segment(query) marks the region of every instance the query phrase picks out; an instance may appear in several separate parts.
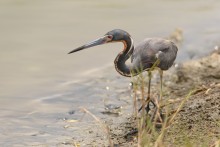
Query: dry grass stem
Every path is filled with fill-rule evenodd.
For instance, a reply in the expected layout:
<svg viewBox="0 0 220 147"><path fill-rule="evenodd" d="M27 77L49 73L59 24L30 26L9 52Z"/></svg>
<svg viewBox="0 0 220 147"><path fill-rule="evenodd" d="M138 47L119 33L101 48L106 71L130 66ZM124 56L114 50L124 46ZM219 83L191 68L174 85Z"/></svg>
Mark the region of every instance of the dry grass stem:
<svg viewBox="0 0 220 147"><path fill-rule="evenodd" d="M176 99L167 100L166 103L162 103L160 106L160 108L163 108L173 104L178 103L182 101L182 99L178 98Z"/></svg>
<svg viewBox="0 0 220 147"><path fill-rule="evenodd" d="M157 121L157 117L161 123L162 122L164 121L162 120L160 112L159 112L161 107L160 106L160 105L156 97L155 96L154 100L156 107L156 116L155 121Z"/></svg>
<svg viewBox="0 0 220 147"><path fill-rule="evenodd" d="M220 147L220 140L217 140L214 144L209 147Z"/></svg>
<svg viewBox="0 0 220 147"><path fill-rule="evenodd" d="M108 139L109 145L111 147L113 147L113 142L110 135L110 130L108 126L104 123L97 117L89 111L87 109L83 108L80 109L85 113L89 114L92 118L94 118L95 121L99 124L106 134Z"/></svg>
<svg viewBox="0 0 220 147"><path fill-rule="evenodd" d="M155 147L163 147L164 146L163 143L165 133L167 129L167 126L166 128L168 121L168 111L169 110L165 109L166 113L165 111L165 119L162 123L162 128L160 134L155 142Z"/></svg>

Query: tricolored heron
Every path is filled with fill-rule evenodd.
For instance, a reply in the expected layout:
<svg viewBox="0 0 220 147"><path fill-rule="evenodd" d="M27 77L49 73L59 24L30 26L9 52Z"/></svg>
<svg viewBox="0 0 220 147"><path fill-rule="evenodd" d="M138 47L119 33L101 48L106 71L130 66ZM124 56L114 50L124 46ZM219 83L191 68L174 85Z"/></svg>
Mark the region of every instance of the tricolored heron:
<svg viewBox="0 0 220 147"><path fill-rule="evenodd" d="M140 43L135 47L134 48L133 40L129 34L125 31L120 29L115 29L111 31L110 31L104 35L104 36L84 45L75 49L70 52L69 53L69 54L88 48L98 45L114 42L122 42L124 45L124 49L116 57L114 62L116 71L122 75L128 77L135 76L141 73L139 72L142 71L148 71L149 78L148 87L147 107L146 110L149 110L150 93L151 75L151 69L154 65L159 70L160 78L160 100L162 97L162 82L163 72L164 70L168 70L173 64L177 54L178 49L176 45L172 42L171 41L159 38L148 38L143 41ZM131 63L130 65L126 64L126 62L131 56ZM154 64L158 61L160 61L156 65Z"/></svg>

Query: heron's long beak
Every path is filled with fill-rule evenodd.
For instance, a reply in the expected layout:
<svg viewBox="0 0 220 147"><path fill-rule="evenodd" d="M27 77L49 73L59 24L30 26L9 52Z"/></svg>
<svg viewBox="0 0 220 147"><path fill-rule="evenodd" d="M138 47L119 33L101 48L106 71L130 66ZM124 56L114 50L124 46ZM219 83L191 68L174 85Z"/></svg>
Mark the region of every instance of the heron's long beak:
<svg viewBox="0 0 220 147"><path fill-rule="evenodd" d="M107 43L109 41L108 36L104 36L104 37L99 38L91 42L84 45L73 50L68 53L69 54L82 50L88 48L99 45Z"/></svg>

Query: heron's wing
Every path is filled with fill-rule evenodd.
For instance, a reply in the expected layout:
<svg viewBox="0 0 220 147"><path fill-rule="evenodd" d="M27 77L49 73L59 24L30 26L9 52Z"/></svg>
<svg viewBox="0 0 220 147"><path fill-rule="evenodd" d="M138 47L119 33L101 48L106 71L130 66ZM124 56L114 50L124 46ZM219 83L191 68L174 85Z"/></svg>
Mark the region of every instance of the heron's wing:
<svg viewBox="0 0 220 147"><path fill-rule="evenodd" d="M176 46L171 41L163 39L157 38L149 38L147 39L146 39L142 42L138 44L135 48L134 52L132 56L132 63L133 61L135 65L140 65L145 69L151 68L154 63L159 59L160 63L160 64L157 66L163 70L167 70L170 66L171 67L176 57L177 51L178 50Z"/></svg>
<svg viewBox="0 0 220 147"><path fill-rule="evenodd" d="M131 59L132 64L142 70L145 70L151 68L154 63L156 60L156 56L155 56L157 52L152 48L150 44L150 40L146 40L148 41L144 41L138 44L135 48L132 56Z"/></svg>
<svg viewBox="0 0 220 147"><path fill-rule="evenodd" d="M161 39L160 41L156 42L155 41L154 49L156 52L156 57L160 62L158 66L160 68L163 70L167 70L168 69L173 65L174 61L176 58L177 53L178 49L176 45L172 42L168 40L165 40Z"/></svg>

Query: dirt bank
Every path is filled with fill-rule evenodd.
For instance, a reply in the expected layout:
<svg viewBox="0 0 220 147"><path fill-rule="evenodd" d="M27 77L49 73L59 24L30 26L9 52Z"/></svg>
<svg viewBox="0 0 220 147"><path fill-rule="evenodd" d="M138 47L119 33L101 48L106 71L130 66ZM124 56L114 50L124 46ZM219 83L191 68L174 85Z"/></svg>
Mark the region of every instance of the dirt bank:
<svg viewBox="0 0 220 147"><path fill-rule="evenodd" d="M220 54L216 51L210 55L201 59L195 61L191 61L183 64L176 72L176 81L168 87L174 96L182 98L192 89L195 89L195 93L191 96L177 116L173 125L171 125L166 135L166 143L170 145L176 145L189 143L198 146L209 146L214 144L220 137Z"/></svg>
<svg viewBox="0 0 220 147"><path fill-rule="evenodd" d="M169 99L180 100L185 98L190 91L194 90L194 93L190 97L176 117L173 123L169 127L165 135L164 145L169 146L173 146L191 144L195 146L205 145L213 145L220 137L220 53L216 51L206 57L196 60L186 62L182 65L178 65L170 71L166 72L164 79L164 97ZM110 135L113 142L115 146L136 146L137 140L136 134L131 132L137 127L135 121L132 117L132 114L126 114L125 113L118 117L106 119L104 120L110 129ZM86 138L78 140L77 137L73 138L74 142L79 144L81 146L108 146L108 141L105 134L103 130L98 127L89 127L83 136ZM179 103L172 104L172 109L175 109L179 104ZM156 82L154 86L156 86L160 83ZM152 93L156 92L154 88Z"/></svg>

